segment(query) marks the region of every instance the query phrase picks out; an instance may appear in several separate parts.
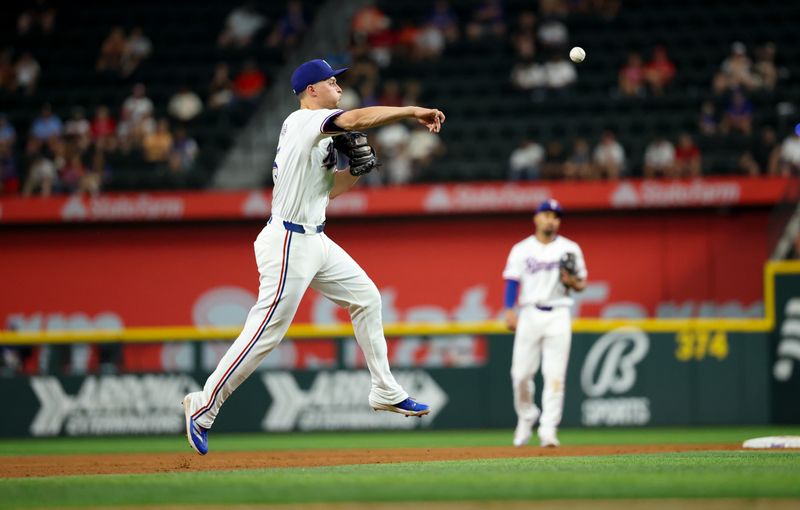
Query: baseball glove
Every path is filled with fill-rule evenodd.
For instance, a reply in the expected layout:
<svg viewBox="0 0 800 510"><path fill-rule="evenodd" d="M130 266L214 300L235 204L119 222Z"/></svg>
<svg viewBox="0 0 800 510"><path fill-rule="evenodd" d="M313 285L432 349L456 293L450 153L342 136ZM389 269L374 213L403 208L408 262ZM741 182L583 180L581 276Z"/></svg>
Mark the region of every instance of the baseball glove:
<svg viewBox="0 0 800 510"><path fill-rule="evenodd" d="M576 257L574 253L565 253L560 259L559 264L559 268L567 273L571 276L576 276L577 272L576 261Z"/></svg>
<svg viewBox="0 0 800 510"><path fill-rule="evenodd" d="M349 158L350 162L350 173L354 176L360 176L368 173L379 166L374 149L367 142L367 135L361 132L353 131L341 134L333 137L333 143L335 148Z"/></svg>

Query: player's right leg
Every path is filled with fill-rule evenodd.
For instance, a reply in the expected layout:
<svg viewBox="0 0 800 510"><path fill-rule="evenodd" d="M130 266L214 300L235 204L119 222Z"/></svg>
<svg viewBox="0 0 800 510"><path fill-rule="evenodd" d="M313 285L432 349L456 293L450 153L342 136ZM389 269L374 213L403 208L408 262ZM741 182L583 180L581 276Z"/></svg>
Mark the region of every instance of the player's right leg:
<svg viewBox="0 0 800 510"><path fill-rule="evenodd" d="M559 446L557 435L557 430L562 418L565 392L565 381L571 342L571 320L569 308L557 308L552 311L544 330L544 338L542 344L542 373L544 384L542 395L542 411L538 433L542 446Z"/></svg>
<svg viewBox="0 0 800 510"><path fill-rule="evenodd" d="M541 332L537 326L536 314L541 313L530 307L525 307L520 310L514 340L512 355L511 373L514 403L514 408L518 418L517 426L515 430L513 444L518 447L527 444L531 436L532 429L539 417L540 411L533 401L534 391L534 385L533 378L540 365L541 357Z"/></svg>
<svg viewBox="0 0 800 510"><path fill-rule="evenodd" d="M202 391L188 394L183 401L187 423L187 439L194 450L203 455L207 452L207 430L212 426L221 406L239 385L257 368L261 361L283 338L293 318L310 281L320 257L319 242L309 241L309 236L287 231L280 225L269 224L261 233L254 244L260 277L259 295L256 303L249 312L243 329L207 380Z"/></svg>

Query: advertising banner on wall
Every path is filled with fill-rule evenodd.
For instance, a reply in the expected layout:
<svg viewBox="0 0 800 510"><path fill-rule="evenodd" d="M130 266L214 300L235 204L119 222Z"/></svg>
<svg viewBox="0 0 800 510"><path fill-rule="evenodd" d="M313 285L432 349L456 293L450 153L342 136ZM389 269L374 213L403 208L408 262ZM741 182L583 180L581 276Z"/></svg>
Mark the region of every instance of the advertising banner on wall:
<svg viewBox="0 0 800 510"><path fill-rule="evenodd" d="M776 272L774 281L775 289L775 327L771 337L773 341L771 378L772 392L772 418L775 423L800 424L800 261L783 263Z"/></svg>
<svg viewBox="0 0 800 510"><path fill-rule="evenodd" d="M352 340L328 340L337 352L334 366L300 369L298 363L285 362L280 368L267 364L250 376L224 405L213 430L218 431L286 431L438 428L508 428L510 437L516 419L513 411L510 379L511 337L507 335L488 338L474 337L392 340L392 362L394 375L410 394L433 407L430 416L409 420L392 413L375 412L368 406L369 376ZM602 334L579 334L574 337L568 371L563 427L588 427L749 424L766 424L770 416L768 393L769 345L764 334L687 330L675 333L648 333L638 329L624 328ZM0 378L0 390L13 412L0 423L0 436L75 436L125 434L180 434L183 426L182 396L201 387L218 358L208 357L222 351L215 349L190 357L189 372L75 376L49 375ZM537 394L541 391L541 378L536 378Z"/></svg>

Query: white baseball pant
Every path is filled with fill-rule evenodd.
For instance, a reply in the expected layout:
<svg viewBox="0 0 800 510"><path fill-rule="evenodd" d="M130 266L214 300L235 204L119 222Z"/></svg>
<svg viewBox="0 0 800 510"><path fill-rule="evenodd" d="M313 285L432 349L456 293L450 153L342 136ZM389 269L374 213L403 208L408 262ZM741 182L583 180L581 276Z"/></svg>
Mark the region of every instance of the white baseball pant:
<svg viewBox="0 0 800 510"><path fill-rule="evenodd" d="M193 419L203 428L211 428L223 403L244 380L255 370L262 360L284 337L293 319L302 297L309 286L326 297L348 309L354 327L356 340L364 353L371 378L370 404L394 404L409 397L390 372L381 314L381 299L378 289L365 272L346 252L323 233L317 233L315 226L304 225L305 234L288 229L297 225L285 227L282 219L273 217L260 233L253 245L260 276L259 296L256 303L249 312L243 329L206 382L203 391L191 394L191 411Z"/></svg>
<svg viewBox="0 0 800 510"><path fill-rule="evenodd" d="M511 370L515 410L520 421L525 421L532 426L539 417L539 433L554 434L562 418L565 380L571 342L571 320L569 307L557 307L549 311L544 311L532 306L525 306L520 311L514 339ZM541 413L533 401L534 391L534 376L541 366L544 383Z"/></svg>

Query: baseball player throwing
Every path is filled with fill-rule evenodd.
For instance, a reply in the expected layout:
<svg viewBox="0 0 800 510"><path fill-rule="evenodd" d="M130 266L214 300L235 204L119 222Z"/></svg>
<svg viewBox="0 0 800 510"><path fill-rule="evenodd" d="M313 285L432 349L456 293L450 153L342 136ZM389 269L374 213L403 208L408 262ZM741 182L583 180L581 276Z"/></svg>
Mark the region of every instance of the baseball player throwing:
<svg viewBox="0 0 800 510"><path fill-rule="evenodd" d="M223 403L256 368L264 357L283 339L306 289L310 287L348 310L354 327L356 340L364 353L371 376L369 403L374 409L399 413L408 416L421 416L429 413L429 407L412 399L397 382L390 371L381 317L381 298L376 286L356 262L324 233L326 207L330 200L351 188L359 177L376 167L375 155L364 134L355 132L410 118L416 119L432 132L439 132L446 116L439 110L416 107L373 107L344 111L336 108L343 93L335 77L347 69L333 70L325 60L311 60L300 65L291 76L292 87L300 102L300 108L288 116L282 125L273 170L274 189L271 218L255 240L254 247L260 278L258 299L248 315L242 331L206 382L202 391L188 394L183 401L188 442L201 456L209 451L207 433L212 426ZM349 168L343 166L339 152L349 157Z"/></svg>
<svg viewBox="0 0 800 510"><path fill-rule="evenodd" d="M505 322L510 329L515 331L511 372L515 409L518 419L513 444L518 447L527 444L531 436L533 427L539 419L538 435L542 446L560 446L556 432L562 417L566 371L571 342L571 326L570 307L573 303L569 293L583 290L586 285L587 271L582 252L578 244L558 234L563 210L556 200L548 200L539 205L534 216L535 233L513 246L502 276L506 281L505 304ZM533 402L534 389L533 378L541 365L544 382L541 413ZM514 311L517 303L519 313Z"/></svg>

